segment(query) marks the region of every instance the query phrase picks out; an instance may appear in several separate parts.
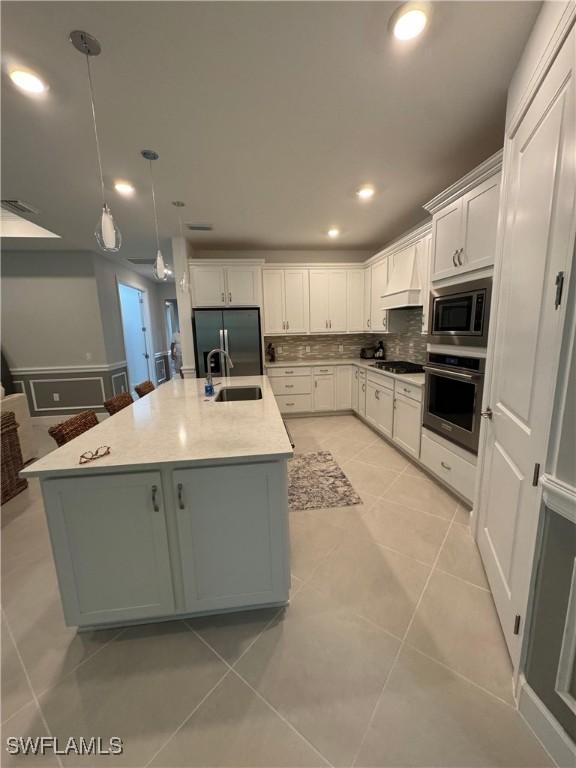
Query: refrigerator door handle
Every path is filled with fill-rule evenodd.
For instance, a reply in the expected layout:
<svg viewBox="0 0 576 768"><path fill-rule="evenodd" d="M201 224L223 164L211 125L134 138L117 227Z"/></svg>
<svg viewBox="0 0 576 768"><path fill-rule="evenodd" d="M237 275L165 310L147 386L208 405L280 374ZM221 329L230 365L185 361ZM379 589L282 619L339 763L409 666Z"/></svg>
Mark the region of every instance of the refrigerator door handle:
<svg viewBox="0 0 576 768"><path fill-rule="evenodd" d="M229 355L228 339L228 331L226 328L224 331L224 347L223 347L227 354ZM224 361L226 376L230 376L230 371L228 365L227 358L225 358Z"/></svg>

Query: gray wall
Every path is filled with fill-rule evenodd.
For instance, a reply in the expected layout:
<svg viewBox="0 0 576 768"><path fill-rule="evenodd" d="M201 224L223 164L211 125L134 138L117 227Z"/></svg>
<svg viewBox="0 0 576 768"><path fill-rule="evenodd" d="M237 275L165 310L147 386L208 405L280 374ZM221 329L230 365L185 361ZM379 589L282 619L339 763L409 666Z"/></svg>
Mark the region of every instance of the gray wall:
<svg viewBox="0 0 576 768"><path fill-rule="evenodd" d="M92 254L85 252L8 252L2 254L1 290L2 300L2 345L11 368L72 366L107 363L107 359Z"/></svg>

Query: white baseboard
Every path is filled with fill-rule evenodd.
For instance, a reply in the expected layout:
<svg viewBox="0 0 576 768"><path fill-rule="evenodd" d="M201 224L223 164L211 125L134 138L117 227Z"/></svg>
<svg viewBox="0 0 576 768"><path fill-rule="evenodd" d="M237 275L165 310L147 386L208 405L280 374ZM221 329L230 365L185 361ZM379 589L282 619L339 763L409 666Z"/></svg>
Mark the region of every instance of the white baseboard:
<svg viewBox="0 0 576 768"><path fill-rule="evenodd" d="M529 685L524 676L520 676L518 709L559 768L573 768L576 764L576 746L562 727Z"/></svg>

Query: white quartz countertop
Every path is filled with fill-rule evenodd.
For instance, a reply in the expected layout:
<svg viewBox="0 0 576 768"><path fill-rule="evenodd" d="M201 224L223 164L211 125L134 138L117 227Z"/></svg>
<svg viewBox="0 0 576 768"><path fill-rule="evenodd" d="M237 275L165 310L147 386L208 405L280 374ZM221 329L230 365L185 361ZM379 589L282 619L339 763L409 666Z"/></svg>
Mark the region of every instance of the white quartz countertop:
<svg viewBox="0 0 576 768"><path fill-rule="evenodd" d="M287 360L272 362L265 362L266 369L275 368L283 368L306 367L347 365L355 365L373 372L406 382L420 387L424 386L425 377L424 373L408 374L395 374L388 371L383 371L374 367L374 361L370 359L354 358L344 358L340 359L309 359Z"/></svg>
<svg viewBox="0 0 576 768"><path fill-rule="evenodd" d="M129 471L168 465L189 466L194 464L233 463L248 459L264 460L290 458L293 450L268 379L264 376L215 379L216 393L224 386L260 386L263 396L261 400L229 402L218 402L204 396L204 379L173 379L118 413L105 419L92 429L25 468L20 474L28 477L73 474L88 474L125 469ZM111 446L110 454L87 464L79 465L80 454L103 445Z"/></svg>

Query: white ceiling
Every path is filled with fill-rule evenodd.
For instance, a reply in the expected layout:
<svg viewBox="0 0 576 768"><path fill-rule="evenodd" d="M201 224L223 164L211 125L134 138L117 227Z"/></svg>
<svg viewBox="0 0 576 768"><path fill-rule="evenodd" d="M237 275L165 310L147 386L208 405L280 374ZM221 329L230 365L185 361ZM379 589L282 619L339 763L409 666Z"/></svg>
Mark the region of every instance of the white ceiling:
<svg viewBox="0 0 576 768"><path fill-rule="evenodd" d="M85 62L67 40L70 30L82 28L100 39L102 54L92 61L98 119L110 203L124 238L122 257L154 257L154 242L147 166L138 151L153 147L161 156L155 165L161 234L164 239L178 233L177 212L169 201L183 199L185 222L212 223L213 233L190 233L190 239L202 248L333 248L324 231L335 223L343 230L337 247L375 249L425 217L421 204L501 146L507 86L541 4L534 2L437 2L427 33L418 41L401 44L389 34L388 22L397 2L47 2L3 2L2 7L2 197L22 199L41 211L33 220L62 236L62 240L10 240L3 246L26 249L94 248L93 233L100 207L93 136L90 121ZM32 67L51 84L44 98L29 98L13 87L5 73L12 64ZM113 178L131 179L138 191L132 199L121 198L112 188ZM372 203L361 205L354 196L357 185L372 182L378 191Z"/></svg>

